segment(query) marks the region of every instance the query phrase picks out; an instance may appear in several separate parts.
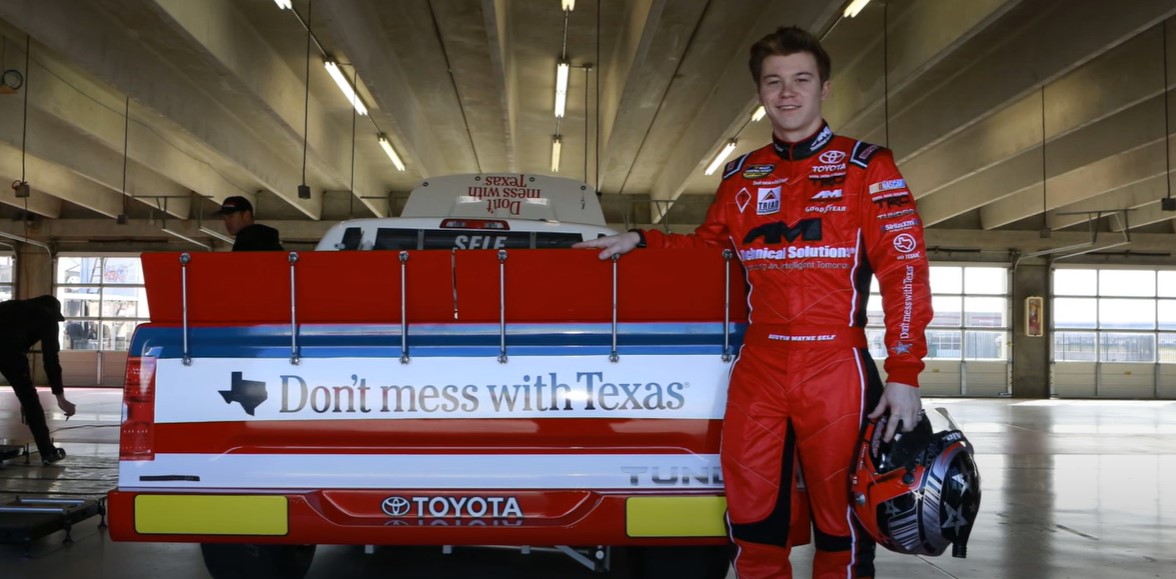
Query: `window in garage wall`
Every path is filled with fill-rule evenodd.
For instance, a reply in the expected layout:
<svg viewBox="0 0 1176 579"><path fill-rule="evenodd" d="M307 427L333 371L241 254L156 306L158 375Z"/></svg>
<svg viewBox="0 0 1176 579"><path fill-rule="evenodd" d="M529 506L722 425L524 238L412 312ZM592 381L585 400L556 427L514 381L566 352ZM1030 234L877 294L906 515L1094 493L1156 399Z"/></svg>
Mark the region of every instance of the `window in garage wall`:
<svg viewBox="0 0 1176 579"><path fill-rule="evenodd" d="M1064 268L1053 271L1053 354L1055 362L1083 362L1176 363L1176 270L1094 269Z"/></svg>
<svg viewBox="0 0 1176 579"><path fill-rule="evenodd" d="M15 259L11 254L6 254L0 253L0 301L13 299L14 295L14 288L13 290Z"/></svg>
<svg viewBox="0 0 1176 579"><path fill-rule="evenodd" d="M999 266L970 266L932 265L930 275L934 316L926 331L928 359L949 360L1007 360L1009 325L1008 267ZM867 330L871 355L878 360L888 356L883 345L884 332L882 303L876 278L872 286L868 310L869 320Z"/></svg>
<svg viewBox="0 0 1176 579"><path fill-rule="evenodd" d="M65 321L62 325L61 348L69 350L89 350L124 351L128 349L130 336L136 326L150 320L140 260L137 255L61 255L56 259L55 290L62 304Z"/></svg>

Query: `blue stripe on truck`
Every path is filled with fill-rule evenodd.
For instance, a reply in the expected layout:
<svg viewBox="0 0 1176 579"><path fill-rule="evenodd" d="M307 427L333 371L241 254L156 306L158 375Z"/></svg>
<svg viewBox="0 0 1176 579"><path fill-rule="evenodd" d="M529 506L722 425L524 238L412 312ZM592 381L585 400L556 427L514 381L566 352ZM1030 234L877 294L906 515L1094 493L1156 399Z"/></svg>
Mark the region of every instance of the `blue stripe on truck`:
<svg viewBox="0 0 1176 579"><path fill-rule="evenodd" d="M399 357L401 350L400 326L386 324L300 325L297 342L300 356L306 358L368 357ZM695 354L723 354L724 342L721 323L639 323L618 325L617 348L621 355L655 354L672 355ZM506 346L508 355L547 356L570 355L608 355L612 350L611 324L518 324L506 326ZM290 325L247 326L190 328L188 339L193 357L289 357L291 349ZM410 356L497 356L501 347L498 324L424 324L410 326L407 341ZM142 325L135 331L130 350L132 356L148 355L160 358L179 358L183 356L183 335L180 327ZM745 325L733 324L728 346L733 354L741 343Z"/></svg>

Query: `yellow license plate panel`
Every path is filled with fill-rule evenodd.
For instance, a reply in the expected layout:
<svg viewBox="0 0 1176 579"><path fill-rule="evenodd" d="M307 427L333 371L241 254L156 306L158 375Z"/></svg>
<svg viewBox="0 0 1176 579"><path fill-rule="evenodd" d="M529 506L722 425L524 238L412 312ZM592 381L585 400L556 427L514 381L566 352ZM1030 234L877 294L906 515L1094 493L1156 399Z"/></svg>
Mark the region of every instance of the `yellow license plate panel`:
<svg viewBox="0 0 1176 579"><path fill-rule="evenodd" d="M699 496L697 497L633 497L626 500L626 526L628 537L720 537L727 534L725 522L726 501L725 497Z"/></svg>
<svg viewBox="0 0 1176 579"><path fill-rule="evenodd" d="M288 534L288 502L285 496L254 495L140 495L135 497L135 528L138 533L145 534L257 535L262 536L276 536Z"/></svg>

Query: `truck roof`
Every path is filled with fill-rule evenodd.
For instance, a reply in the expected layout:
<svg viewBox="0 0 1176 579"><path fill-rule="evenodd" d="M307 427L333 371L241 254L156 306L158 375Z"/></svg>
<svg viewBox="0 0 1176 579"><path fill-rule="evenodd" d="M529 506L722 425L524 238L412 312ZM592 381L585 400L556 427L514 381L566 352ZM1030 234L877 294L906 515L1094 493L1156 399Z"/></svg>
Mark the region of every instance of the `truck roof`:
<svg viewBox="0 0 1176 579"><path fill-rule="evenodd" d="M474 218L523 219L607 226L594 188L583 182L567 178L533 174L482 173L440 176L426 179L412 190L400 217L459 217Z"/></svg>

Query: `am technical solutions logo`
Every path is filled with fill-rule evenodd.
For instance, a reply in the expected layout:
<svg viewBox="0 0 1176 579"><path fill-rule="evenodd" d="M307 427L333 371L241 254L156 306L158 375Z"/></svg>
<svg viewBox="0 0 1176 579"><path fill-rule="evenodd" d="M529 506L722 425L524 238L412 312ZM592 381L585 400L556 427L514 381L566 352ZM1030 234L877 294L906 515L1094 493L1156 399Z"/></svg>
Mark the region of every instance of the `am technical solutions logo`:
<svg viewBox="0 0 1176 579"><path fill-rule="evenodd" d="M229 390L220 390L219 392L227 404L237 402L248 415L254 416L256 408L268 399L268 393L265 381L249 380L243 379L243 372L235 371L231 373L231 385Z"/></svg>

